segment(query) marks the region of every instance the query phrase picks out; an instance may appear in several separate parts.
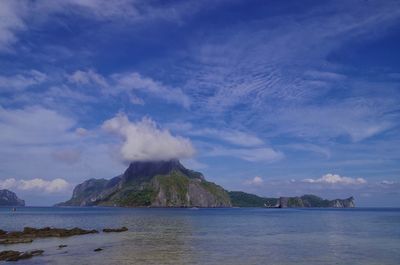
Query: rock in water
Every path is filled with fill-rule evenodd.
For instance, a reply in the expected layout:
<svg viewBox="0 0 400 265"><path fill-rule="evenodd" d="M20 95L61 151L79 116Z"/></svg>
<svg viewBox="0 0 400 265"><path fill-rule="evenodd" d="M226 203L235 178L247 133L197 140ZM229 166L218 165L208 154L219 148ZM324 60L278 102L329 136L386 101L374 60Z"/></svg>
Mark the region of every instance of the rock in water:
<svg viewBox="0 0 400 265"><path fill-rule="evenodd" d="M0 252L0 261L16 261L25 259L29 259L35 256L38 256L43 254L45 252L42 250L37 250L22 252L10 250L8 251L4 251Z"/></svg>
<svg viewBox="0 0 400 265"><path fill-rule="evenodd" d="M112 206L143 207L143 206L158 207L231 207L231 202L228 193L221 187L211 182L206 181L204 177L201 173L186 168L177 160L171 160L169 161L156 161L132 162L126 171L121 175L110 180L100 179L90 179L75 187L72 198L67 202L59 204L59 206L91 206L95 205Z"/></svg>
<svg viewBox="0 0 400 265"><path fill-rule="evenodd" d="M1 251L0 254L0 261L3 261L17 257L22 253L18 251L8 250L6 251Z"/></svg>
<svg viewBox="0 0 400 265"><path fill-rule="evenodd" d="M13 231L6 233L0 234L0 244L11 244L24 243L28 243L32 242L34 238L55 237L67 237L71 236L98 233L98 230L87 230L79 228L66 229L58 228L49 228L51 227L37 228L25 227L23 231Z"/></svg>
<svg viewBox="0 0 400 265"><path fill-rule="evenodd" d="M25 206L25 201L18 198L16 194L6 189L2 189L4 190L0 190L0 206Z"/></svg>
<svg viewBox="0 0 400 265"><path fill-rule="evenodd" d="M103 232L107 233L112 232L123 232L128 231L128 228L126 227L123 227L119 228L111 229L113 228L107 228L103 229Z"/></svg>

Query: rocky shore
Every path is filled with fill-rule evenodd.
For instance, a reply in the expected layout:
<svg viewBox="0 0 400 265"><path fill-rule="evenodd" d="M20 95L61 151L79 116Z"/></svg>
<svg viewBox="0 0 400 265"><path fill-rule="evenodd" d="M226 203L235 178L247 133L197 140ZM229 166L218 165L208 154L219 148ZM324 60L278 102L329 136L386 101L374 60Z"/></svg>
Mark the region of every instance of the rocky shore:
<svg viewBox="0 0 400 265"><path fill-rule="evenodd" d="M0 244L9 244L24 243L28 243L32 242L35 238L58 237L67 237L71 236L89 234L98 233L98 230L87 230L79 228L66 229L58 228L44 227L46 228L36 228L26 227L21 231L15 231L7 232L0 229Z"/></svg>
<svg viewBox="0 0 400 265"><path fill-rule="evenodd" d="M0 229L0 244L8 244L29 243L33 242L33 240L37 238L58 237L68 237L72 236L89 234L93 234L100 233L96 230L86 230L78 227L70 229L58 228L53 228L49 227L39 228L26 227L21 231L12 231L8 232ZM44 250L34 250L22 252L13 250L0 251L0 261L15 261L33 258L31 257L42 255L44 252ZM128 231L128 227L122 227L118 228L104 228L103 231L105 233L118 232L123 232ZM61 249L67 247L67 245L59 245L57 249ZM102 247L94 250L96 252L103 250Z"/></svg>

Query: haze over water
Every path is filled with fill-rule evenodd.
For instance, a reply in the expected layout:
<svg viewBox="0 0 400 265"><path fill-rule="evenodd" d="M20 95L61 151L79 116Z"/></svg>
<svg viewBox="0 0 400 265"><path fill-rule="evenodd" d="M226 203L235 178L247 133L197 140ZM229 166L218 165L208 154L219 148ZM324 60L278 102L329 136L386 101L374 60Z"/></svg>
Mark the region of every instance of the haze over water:
<svg viewBox="0 0 400 265"><path fill-rule="evenodd" d="M390 208L384 209L370 208L348 209L264 209L260 208L206 209L153 209L91 208L28 208L21 208L16 212L11 212L9 208L0 208L1 229L20 230L25 226L40 227L46 226L63 227L78 227L101 230L106 227L128 226L129 231L124 233L115 233L78 236L68 238L36 239L33 243L0 247L0 251L7 249L23 250L40 249L46 250L44 255L25 261L19 261L18 264L204 264L209 265L237 264L292 265L290 264L359 265L380 264L397 265L400 259L400 209ZM58 251L59 244L65 244L69 246ZM98 247L103 248L102 252L93 252Z"/></svg>

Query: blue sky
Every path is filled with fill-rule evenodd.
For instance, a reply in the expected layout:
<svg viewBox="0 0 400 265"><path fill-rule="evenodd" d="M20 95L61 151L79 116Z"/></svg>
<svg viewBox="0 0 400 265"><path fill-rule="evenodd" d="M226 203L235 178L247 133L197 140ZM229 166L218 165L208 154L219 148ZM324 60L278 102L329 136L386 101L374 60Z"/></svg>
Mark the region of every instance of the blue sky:
<svg viewBox="0 0 400 265"><path fill-rule="evenodd" d="M88 178L109 178L122 173L129 161L138 160L179 158L186 166L203 172L207 178L231 190L243 190L265 196L300 195L310 192L330 199L354 195L359 206L400 206L400 57L400 1L182 1L78 0L56 1L32 1L0 1L0 156L0 188L10 188L32 205L49 205L70 198L73 187Z"/></svg>

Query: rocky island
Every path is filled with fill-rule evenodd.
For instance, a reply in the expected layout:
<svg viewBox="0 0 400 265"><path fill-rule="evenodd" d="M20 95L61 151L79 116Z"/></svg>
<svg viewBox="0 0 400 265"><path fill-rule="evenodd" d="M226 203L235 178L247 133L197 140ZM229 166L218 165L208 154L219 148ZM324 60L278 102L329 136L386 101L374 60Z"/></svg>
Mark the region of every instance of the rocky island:
<svg viewBox="0 0 400 265"><path fill-rule="evenodd" d="M317 207L346 208L355 207L354 198L330 200L326 200L314 195L305 195L298 197L267 198L239 191L228 192L220 186L206 180L202 173L185 168L177 159L168 161L140 161L132 162L123 174L111 179L90 179L76 186L71 199L56 206L112 206L135 207L247 207L290 208Z"/></svg>
<svg viewBox="0 0 400 265"><path fill-rule="evenodd" d="M58 206L90 206L99 205L103 206L152 207L231 207L231 202L228 193L221 187L211 182L206 181L204 177L201 173L186 168L177 160L172 160L168 161L143 161L132 162L123 174L109 180L103 179L90 179L75 187L71 200L58 204Z"/></svg>
<svg viewBox="0 0 400 265"><path fill-rule="evenodd" d="M18 197L15 193L6 189L2 189L4 190L0 190L0 206L25 206L25 201L19 198Z"/></svg>

